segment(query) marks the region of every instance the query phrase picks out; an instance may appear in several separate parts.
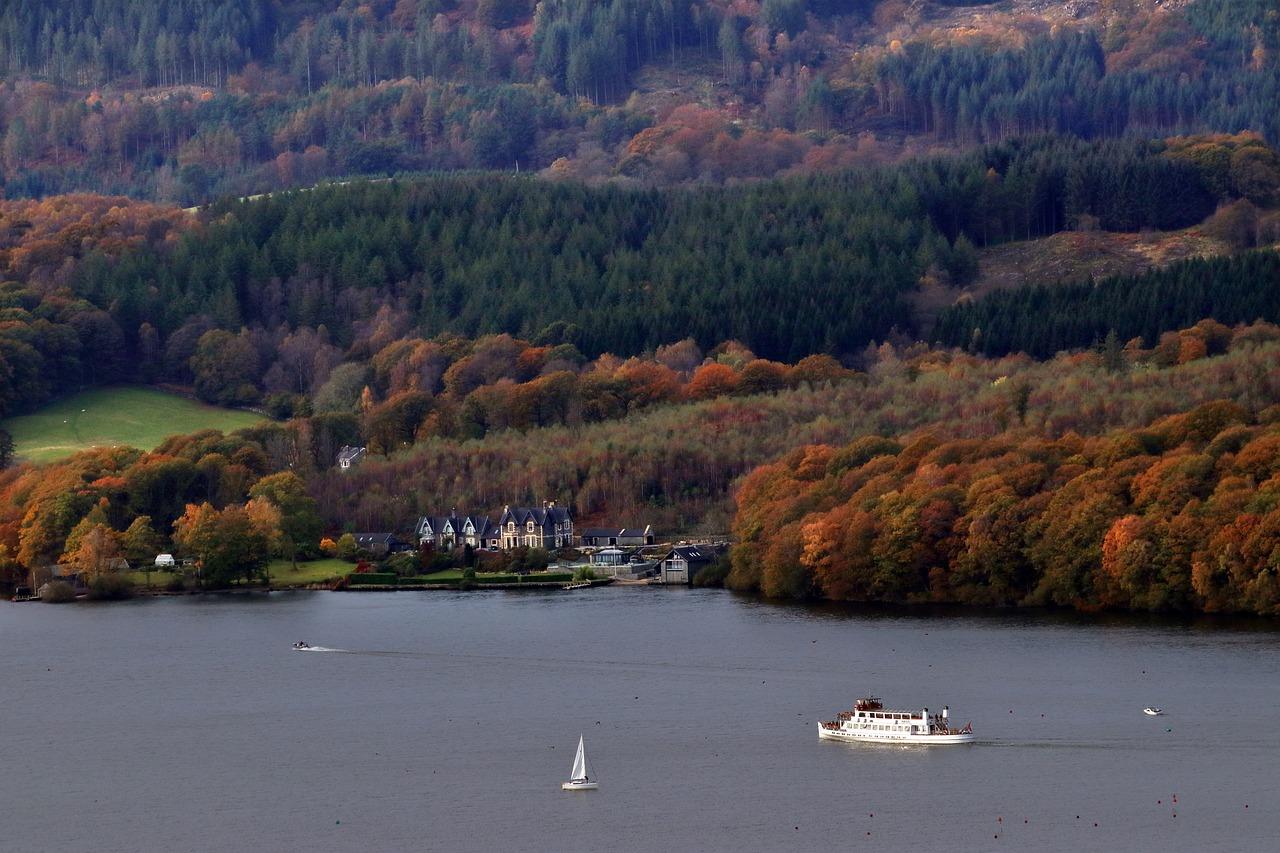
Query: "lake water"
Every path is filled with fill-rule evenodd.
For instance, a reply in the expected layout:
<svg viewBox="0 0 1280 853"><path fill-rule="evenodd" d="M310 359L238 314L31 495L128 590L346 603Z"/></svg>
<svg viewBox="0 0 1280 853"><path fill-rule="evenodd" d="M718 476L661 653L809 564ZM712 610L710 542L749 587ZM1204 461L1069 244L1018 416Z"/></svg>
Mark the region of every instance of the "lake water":
<svg viewBox="0 0 1280 853"><path fill-rule="evenodd" d="M146 600L104 605L0 604L1 846L6 850L397 851L1150 850L1265 850L1280 837L1280 633L1266 626L1082 620L1033 614L940 615L776 606L713 591L614 587L574 593L287 593ZM814 726L872 690L894 708L951 707L957 723L972 720L980 742L971 746L920 748L819 743ZM598 792L561 793L580 732L602 786ZM292 652L298 638L344 652ZM1169 712L1156 719L1140 713L1150 703Z"/></svg>

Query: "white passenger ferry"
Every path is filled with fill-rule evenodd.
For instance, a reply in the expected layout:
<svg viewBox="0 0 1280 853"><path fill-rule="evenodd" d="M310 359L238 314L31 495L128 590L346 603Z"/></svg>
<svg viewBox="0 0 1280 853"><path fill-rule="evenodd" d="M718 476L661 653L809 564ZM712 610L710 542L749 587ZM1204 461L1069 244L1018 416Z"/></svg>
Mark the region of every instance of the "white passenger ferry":
<svg viewBox="0 0 1280 853"><path fill-rule="evenodd" d="M949 710L945 705L941 712L931 714L927 708L919 712L909 711L885 710L880 698L870 697L857 700L853 709L839 713L836 720L818 722L818 738L845 741L920 744L960 744L974 742L971 722L958 729L951 728Z"/></svg>

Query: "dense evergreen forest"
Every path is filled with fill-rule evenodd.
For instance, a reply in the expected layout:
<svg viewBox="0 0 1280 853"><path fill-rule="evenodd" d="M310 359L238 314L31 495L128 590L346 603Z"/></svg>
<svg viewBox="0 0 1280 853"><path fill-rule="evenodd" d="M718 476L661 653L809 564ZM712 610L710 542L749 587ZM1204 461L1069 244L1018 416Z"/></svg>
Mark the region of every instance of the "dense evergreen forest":
<svg viewBox="0 0 1280 853"><path fill-rule="evenodd" d="M1119 231L1197 223L1222 203L1229 213L1265 211L1280 191L1280 157L1258 138L1244 135L1149 142L1040 137L894 166L700 191L632 189L477 175L331 186L244 202L222 202L197 215L122 199L70 197L0 203L3 325L0 329L0 411L16 414L65 391L112 381L168 382L190 387L211 403L264 406L279 417L309 411L336 396L349 411L366 383L378 405L405 391L448 396L460 406L476 388L503 380L528 383L564 369L580 375L606 354L654 358L659 349L687 340L700 353L717 352L729 340L751 357L791 364L821 353L855 366L869 343L922 336L910 302L921 280L955 288L976 275L979 247L1100 224ZM1088 290L1079 287L997 294L943 314L934 336L946 344L1002 353L1016 348L1044 355L1116 334L1155 337L1210 315L1230 322L1277 318L1273 289L1254 287L1269 255L1190 265ZM498 417L487 404L461 420L443 413L434 434L482 434L493 426L565 422L567 412ZM448 370L480 352L479 378L448 385ZM681 365L662 393L639 396L669 401L697 364ZM412 422L395 432L411 440L419 425ZM1199 292L1181 283L1190 268ZM596 401L586 411L617 411ZM419 421L432 406L417 403Z"/></svg>
<svg viewBox="0 0 1280 853"><path fill-rule="evenodd" d="M1112 337L1124 342L1137 337L1152 346L1167 330L1208 316L1226 323L1280 318L1280 255L1269 250L1229 258L1195 259L1143 275L1061 285L1042 285L993 293L980 300L951 308L940 317L933 336L943 345L966 346L991 356L1021 351L1041 359L1061 350L1086 347Z"/></svg>
<svg viewBox="0 0 1280 853"><path fill-rule="evenodd" d="M459 177L332 188L210 208L205 225L171 247L134 252L114 262L84 263L75 281L75 292L99 305L112 305L124 329L149 321L166 337L193 320L232 329L245 326L326 327L337 346L351 346L359 327L385 306L403 326L429 336L446 331L470 337L498 331L576 345L587 357L610 351L628 356L690 335L705 349L732 337L767 357L794 360L819 351L842 355L913 323L905 298L928 268L961 283L975 271L974 246L1049 234L1088 217L1120 230L1189 225L1213 211L1217 189L1196 162L1164 155L1160 146L1134 142L1092 144L1048 138L987 148L968 156L920 162L893 168L699 193L641 191L483 177ZM569 333L551 331L558 324L575 326Z"/></svg>
<svg viewBox="0 0 1280 853"><path fill-rule="evenodd" d="M1253 130L1277 141L1275 102L1280 101L1280 22L1268 0L1201 0L1172 11L1147 0L1106 0L1081 21L1027 9L1001 17L982 4L799 0L738 4L717 0L549 0L536 6L526 0L381 0L360 4L330 0L55 1L9 3L0 13L0 174L9 198L84 190L191 203L316 182L324 177L454 168L541 169L588 178L662 183L701 182L828 171L916 153L922 146L991 143L1036 133L1067 133L1089 138ZM964 16L972 5L983 6L983 26Z"/></svg>
<svg viewBox="0 0 1280 853"><path fill-rule="evenodd" d="M1271 107L1280 97L1280 74L1263 71L1276 49L1279 29L1274 10L1263 12L1264 3L1217 4L1201 2L1187 8L1187 22L1164 19L1158 32L1135 35L1134 42L1117 54L1105 49L1106 37L1089 31L1034 38L1024 48L992 50L970 45L937 47L920 43L888 58L879 70L879 81L887 93L887 113L901 121L904 131L964 142L983 141L1041 132L1067 132L1087 137L1129 135L1157 136L1180 132L1258 130L1274 140L1280 132L1280 119ZM1128 54L1152 51L1183 38L1184 55L1158 60ZM1197 37L1212 39L1203 55L1193 55ZM1249 30L1237 24L1245 19L1259 22L1259 28Z"/></svg>

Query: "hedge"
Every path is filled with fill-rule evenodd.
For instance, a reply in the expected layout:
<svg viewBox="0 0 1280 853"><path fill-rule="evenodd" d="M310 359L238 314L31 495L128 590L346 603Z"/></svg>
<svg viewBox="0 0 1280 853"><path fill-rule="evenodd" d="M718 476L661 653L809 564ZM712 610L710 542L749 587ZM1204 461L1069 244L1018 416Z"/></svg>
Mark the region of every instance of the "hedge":
<svg viewBox="0 0 1280 853"><path fill-rule="evenodd" d="M399 577L393 573L353 573L348 575L348 585L396 585Z"/></svg>

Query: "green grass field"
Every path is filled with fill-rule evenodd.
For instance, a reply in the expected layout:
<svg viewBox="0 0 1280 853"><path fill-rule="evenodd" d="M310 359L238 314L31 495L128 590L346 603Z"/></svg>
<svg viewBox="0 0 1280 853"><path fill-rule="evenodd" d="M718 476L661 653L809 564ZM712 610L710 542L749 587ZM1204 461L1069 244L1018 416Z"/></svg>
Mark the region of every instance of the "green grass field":
<svg viewBox="0 0 1280 853"><path fill-rule="evenodd" d="M268 568L272 586L279 587L325 582L351 573L355 568L354 564L335 558L328 558L305 562L299 562L297 570L293 570L289 560L276 560L271 562Z"/></svg>
<svg viewBox="0 0 1280 853"><path fill-rule="evenodd" d="M259 423L264 418L256 413L214 407L156 389L134 386L124 386L89 390L54 402L33 414L12 418L0 423L13 437L17 459L40 463L52 462L89 448L101 446L126 445L146 450L152 449L169 436L211 428L229 431Z"/></svg>
<svg viewBox="0 0 1280 853"><path fill-rule="evenodd" d="M288 560L273 560L268 566L269 576L273 587L299 586L330 581L353 571L354 564L336 559L320 559L308 562L299 562L296 572ZM173 573L153 569L150 575L152 587L161 589L173 577ZM126 574L138 589L144 589L146 585L146 572L136 569Z"/></svg>

